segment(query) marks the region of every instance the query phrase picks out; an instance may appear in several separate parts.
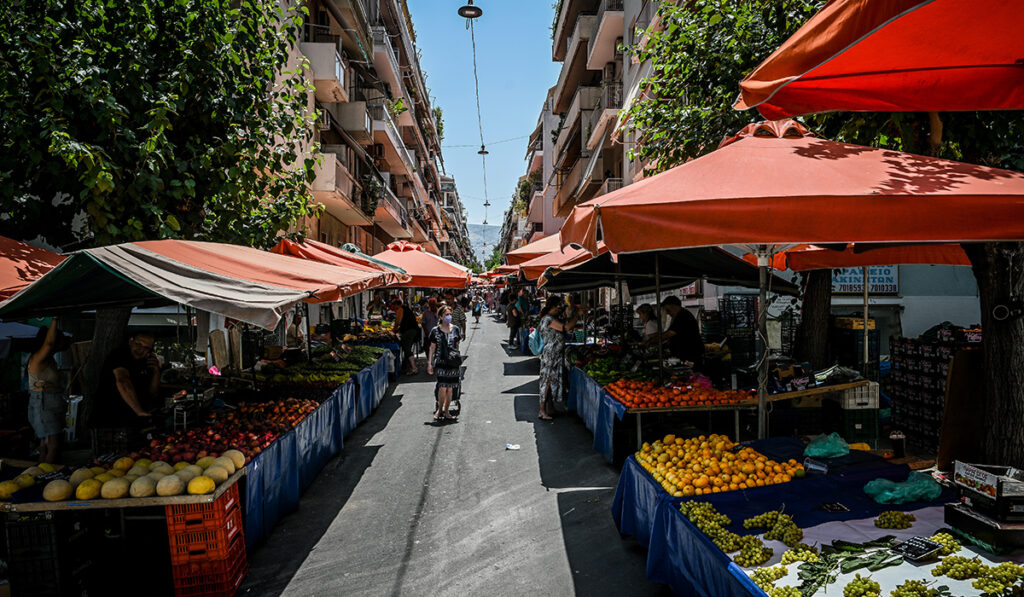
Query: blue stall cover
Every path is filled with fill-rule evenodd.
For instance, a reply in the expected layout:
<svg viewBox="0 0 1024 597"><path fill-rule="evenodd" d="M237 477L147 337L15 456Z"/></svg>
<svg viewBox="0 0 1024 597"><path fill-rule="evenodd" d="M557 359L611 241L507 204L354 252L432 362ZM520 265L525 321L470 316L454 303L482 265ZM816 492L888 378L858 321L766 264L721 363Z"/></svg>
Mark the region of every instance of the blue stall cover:
<svg viewBox="0 0 1024 597"><path fill-rule="evenodd" d="M357 390L355 379L351 378L337 390L339 402L338 424L342 437L348 436L358 425L356 398Z"/></svg>
<svg viewBox="0 0 1024 597"><path fill-rule="evenodd" d="M294 430L296 437L296 465L299 470L299 486L300 492L304 492L313 481L330 458L334 456L333 448L336 423L336 397L333 393L330 397L298 424Z"/></svg>
<svg viewBox="0 0 1024 597"><path fill-rule="evenodd" d="M593 448L603 455L607 461L612 462L614 458L614 447L613 436L615 419L622 420L626 412L626 406L608 395L604 388L578 367L572 367L569 376L569 395L567 406L569 410L575 410L583 420L586 428L594 434Z"/></svg>
<svg viewBox="0 0 1024 597"><path fill-rule="evenodd" d="M374 378L373 369L375 364L363 369L355 374L356 388L356 415L357 424L365 420L372 412L375 406L375 399L376 389Z"/></svg>
<svg viewBox="0 0 1024 597"><path fill-rule="evenodd" d="M374 387L374 409L380 404L387 392L389 381L389 370L391 361L394 357L392 353L388 352L383 354L374 365L371 365L372 376Z"/></svg>
<svg viewBox="0 0 1024 597"><path fill-rule="evenodd" d="M263 485L263 533L268 533L284 515L298 509L300 492L299 483L299 467L297 463L297 436L294 429L281 436L271 447L276 449L265 451L259 455L264 457L265 466L262 477Z"/></svg>

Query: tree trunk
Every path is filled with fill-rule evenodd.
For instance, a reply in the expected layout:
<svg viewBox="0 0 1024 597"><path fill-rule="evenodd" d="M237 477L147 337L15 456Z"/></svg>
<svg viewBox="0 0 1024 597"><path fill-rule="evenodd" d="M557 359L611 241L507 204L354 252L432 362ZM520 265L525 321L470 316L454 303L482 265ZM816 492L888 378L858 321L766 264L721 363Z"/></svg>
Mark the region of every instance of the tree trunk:
<svg viewBox="0 0 1024 597"><path fill-rule="evenodd" d="M131 312L130 308L97 309L94 333L88 357L82 372L83 401L80 414L81 420L91 425L90 419L96 394L100 383L100 373L105 360L111 351L123 344L126 340L127 327Z"/></svg>
<svg viewBox="0 0 1024 597"><path fill-rule="evenodd" d="M1000 307L1009 307L1011 312L1020 308L1020 302L1024 296L1024 276L1020 273L1024 265L1024 243L979 243L964 245L978 283L982 318L985 387L977 389L981 401L978 408L984 408L984 429L978 430L985 463L1024 467L1024 320L1019 313L1011 313L1008 319L999 320L992 313Z"/></svg>
<svg viewBox="0 0 1024 597"><path fill-rule="evenodd" d="M795 348L796 356L799 360L809 362L813 368L820 369L828 366L828 328L831 305L832 274L830 269L809 271L807 276L802 301L802 311L797 344Z"/></svg>

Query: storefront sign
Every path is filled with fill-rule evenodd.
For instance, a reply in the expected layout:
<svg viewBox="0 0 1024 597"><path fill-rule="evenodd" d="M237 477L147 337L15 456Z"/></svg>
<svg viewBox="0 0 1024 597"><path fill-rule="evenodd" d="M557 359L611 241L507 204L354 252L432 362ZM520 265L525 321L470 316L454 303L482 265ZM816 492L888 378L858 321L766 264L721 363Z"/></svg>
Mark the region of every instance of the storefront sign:
<svg viewBox="0 0 1024 597"><path fill-rule="evenodd" d="M681 296L687 297L688 296L695 296L699 294L699 290L698 281L695 281L690 284L681 288L679 291Z"/></svg>
<svg viewBox="0 0 1024 597"><path fill-rule="evenodd" d="M870 294L883 294L894 295L899 293L899 270L897 265L890 265L886 266L873 266L869 268L869 277L870 281L869 290ZM853 268L833 269L832 292L836 294L863 294L864 287L863 282L863 268Z"/></svg>

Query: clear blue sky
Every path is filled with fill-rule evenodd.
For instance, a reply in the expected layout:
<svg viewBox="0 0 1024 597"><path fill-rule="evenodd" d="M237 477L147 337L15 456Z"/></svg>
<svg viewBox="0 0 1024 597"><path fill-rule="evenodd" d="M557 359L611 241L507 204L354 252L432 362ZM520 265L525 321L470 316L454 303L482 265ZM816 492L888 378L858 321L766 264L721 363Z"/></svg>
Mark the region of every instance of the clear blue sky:
<svg viewBox="0 0 1024 597"><path fill-rule="evenodd" d="M487 223L500 226L502 213L508 208L517 179L525 172L526 138L498 144L493 142L528 135L534 130L547 90L556 83L561 64L552 62L550 30L553 15L552 0L478 0L474 3L483 9L483 15L474 22L484 139L487 144L487 192L491 205L487 212ZM462 0L408 0L421 53L421 66L426 72L433 103L443 108L445 127L443 146L444 163L448 174L455 177L459 192L468 211L468 222L478 224L484 221L484 189L474 91L471 37L464 18L457 16L457 8L466 3Z"/></svg>

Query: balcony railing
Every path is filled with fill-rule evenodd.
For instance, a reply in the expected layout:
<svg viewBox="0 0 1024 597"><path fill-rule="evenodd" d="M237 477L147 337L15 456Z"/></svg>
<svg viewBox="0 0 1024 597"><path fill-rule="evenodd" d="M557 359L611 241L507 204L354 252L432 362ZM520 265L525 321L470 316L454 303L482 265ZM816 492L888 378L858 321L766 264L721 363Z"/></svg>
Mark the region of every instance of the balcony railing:
<svg viewBox="0 0 1024 597"><path fill-rule="evenodd" d="M401 81L402 73L396 51L386 30L384 27L372 27L372 34L374 45L382 47L387 58L388 64L399 87L401 86ZM405 95L400 87L399 89L392 89L392 93L397 96Z"/></svg>
<svg viewBox="0 0 1024 597"><path fill-rule="evenodd" d="M622 107L623 99L623 89L622 82L607 85L603 88L598 102L590 116L587 145L588 149L595 149L599 137L607 123Z"/></svg>
<svg viewBox="0 0 1024 597"><path fill-rule="evenodd" d="M592 55L594 50L594 46L598 38L598 34L604 17L606 12L623 12L624 0L602 0L597 12L594 28L588 41L588 56Z"/></svg>
<svg viewBox="0 0 1024 597"><path fill-rule="evenodd" d="M599 196L607 194L620 189L624 186L622 178L606 178L595 196Z"/></svg>
<svg viewBox="0 0 1024 597"><path fill-rule="evenodd" d="M416 169L416 163L402 140L402 136L398 127L391 116L390 112L385 104L376 102L367 104L367 109L370 116L374 121L381 121L383 122L395 151L404 162L408 171L408 175L412 177Z"/></svg>
<svg viewBox="0 0 1024 597"><path fill-rule="evenodd" d="M387 204L394 211L400 222L403 228L408 228L408 219L406 209L394 194L390 188L386 187L384 194L378 205L383 204Z"/></svg>

